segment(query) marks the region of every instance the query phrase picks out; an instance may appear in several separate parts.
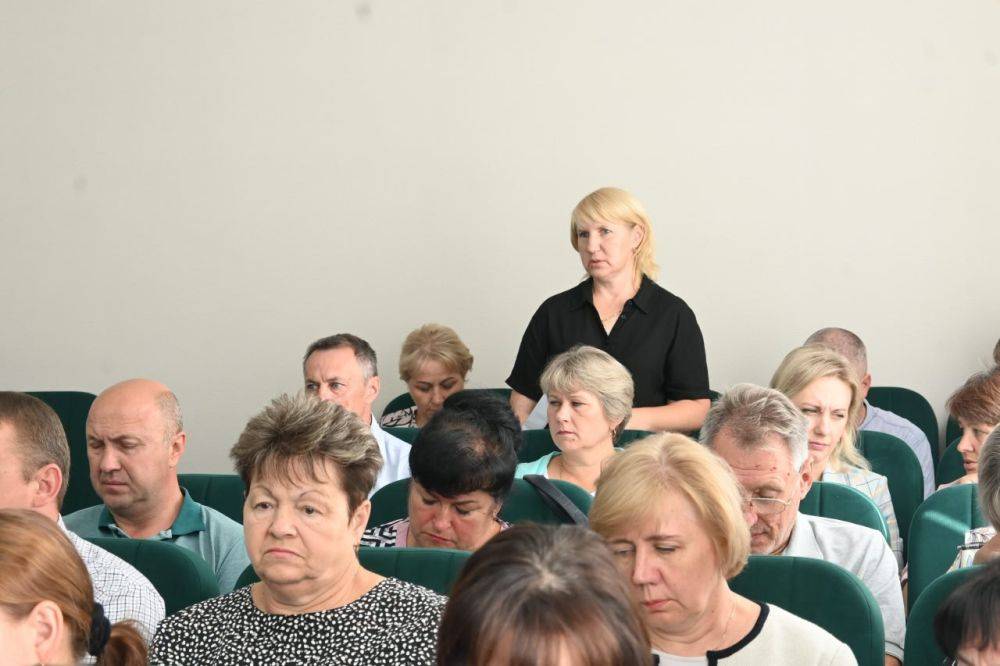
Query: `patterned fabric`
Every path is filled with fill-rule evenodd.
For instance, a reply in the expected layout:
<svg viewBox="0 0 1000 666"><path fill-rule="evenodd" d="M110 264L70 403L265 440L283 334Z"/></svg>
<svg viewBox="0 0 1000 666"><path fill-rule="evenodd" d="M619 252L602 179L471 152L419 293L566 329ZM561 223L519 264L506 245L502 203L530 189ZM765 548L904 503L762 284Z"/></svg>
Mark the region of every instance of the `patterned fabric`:
<svg viewBox="0 0 1000 666"><path fill-rule="evenodd" d="M218 666L287 664L344 665L434 664L438 628L446 599L424 588L392 578L386 578L357 600L338 608L295 615L266 614L254 605L249 585L232 593L196 604L176 613L162 622L150 647L150 662L156 664L193 666L212 665Z"/></svg>
<svg viewBox="0 0 1000 666"><path fill-rule="evenodd" d="M974 559L978 550L994 537L996 536L996 530L991 526L985 526L966 532L963 545L958 546L958 553L955 560L948 571L953 571L957 569L970 567L974 565Z"/></svg>
<svg viewBox="0 0 1000 666"><path fill-rule="evenodd" d="M416 418L417 408L416 404L411 406L382 416L379 424L384 427L418 427Z"/></svg>
<svg viewBox="0 0 1000 666"><path fill-rule="evenodd" d="M371 547L406 547L409 528L409 518L403 518L366 529L361 539L361 545ZM511 528L511 524L502 520L498 520L501 531Z"/></svg>
<svg viewBox="0 0 1000 666"><path fill-rule="evenodd" d="M858 490L872 499L878 508L887 526L889 534L889 542L899 569L903 568L903 549L898 524L893 507L886 477L864 469L849 466L842 472L825 471L820 480L824 482L831 482L849 486Z"/></svg>

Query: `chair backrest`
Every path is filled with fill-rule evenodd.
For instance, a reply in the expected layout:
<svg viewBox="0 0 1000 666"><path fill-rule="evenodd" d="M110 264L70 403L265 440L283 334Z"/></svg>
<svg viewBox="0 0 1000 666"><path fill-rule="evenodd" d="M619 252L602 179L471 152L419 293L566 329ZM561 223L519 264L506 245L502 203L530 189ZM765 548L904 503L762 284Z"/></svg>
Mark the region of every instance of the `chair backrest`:
<svg viewBox="0 0 1000 666"><path fill-rule="evenodd" d="M244 494L245 490L242 481L238 475L232 474L180 474L178 477L180 485L188 490L191 497L197 502L220 512L237 522L242 523L243 516Z"/></svg>
<svg viewBox="0 0 1000 666"><path fill-rule="evenodd" d="M523 431L523 443L518 452L519 462L531 462L540 458L545 455L558 450L548 429L531 429ZM624 430L619 437L616 446L623 447L636 440L653 433L643 430Z"/></svg>
<svg viewBox="0 0 1000 666"><path fill-rule="evenodd" d="M821 482L814 482L810 490L800 503L799 511L805 514L841 520L873 529L881 533L888 543L889 535L886 524L878 508L872 499L856 489L839 483Z"/></svg>
<svg viewBox="0 0 1000 666"><path fill-rule="evenodd" d="M62 515L67 515L77 510L103 503L94 490L90 481L86 439L86 422L90 407L97 396L90 393L74 391L35 391L27 393L40 399L49 405L58 415L65 431L70 451L70 476L66 493L61 509Z"/></svg>
<svg viewBox="0 0 1000 666"><path fill-rule="evenodd" d="M952 482L966 474L961 453L957 449L961 437L954 439L942 454L940 459L937 464L936 473L936 481L938 485Z"/></svg>
<svg viewBox="0 0 1000 666"><path fill-rule="evenodd" d="M919 599L911 607L907 622L904 653L906 666L940 666L945 663L945 656L940 650L935 639L933 627L934 617L940 607L950 594L976 571L978 567L969 567L950 572L936 579L924 590Z"/></svg>
<svg viewBox="0 0 1000 666"><path fill-rule="evenodd" d="M383 430L405 442L412 444L415 440L420 430L419 428L407 427L397 427L384 427Z"/></svg>
<svg viewBox="0 0 1000 666"><path fill-rule="evenodd" d="M886 477L893 506L904 547L908 536L910 522L917 507L923 500L923 473L915 453L903 440L885 433L869 431L858 431L858 449L871 465L873 471Z"/></svg>
<svg viewBox="0 0 1000 666"><path fill-rule="evenodd" d="M381 418L387 414L407 408L415 404L410 394L406 392L395 397L388 403L382 411ZM511 389L506 387L501 387L497 388L488 388L466 389L470 391L482 391L495 393L508 400L511 394Z"/></svg>
<svg viewBox="0 0 1000 666"><path fill-rule="evenodd" d="M819 626L850 647L860 666L884 666L884 630L881 611L871 593L861 581L848 571L836 565L819 559L784 556L755 555L750 557L747 567L728 584L735 592L758 602L772 604Z"/></svg>
<svg viewBox="0 0 1000 666"><path fill-rule="evenodd" d="M962 429L958 422L954 417L948 416L945 432L944 442L946 443L953 442L962 436Z"/></svg>
<svg viewBox="0 0 1000 666"><path fill-rule="evenodd" d="M91 543L110 552L129 563L148 579L164 599L166 616L194 604L218 596L220 592L217 579L211 567L199 554L168 542L139 539L111 538L89 538Z"/></svg>
<svg viewBox="0 0 1000 666"><path fill-rule="evenodd" d="M567 521L555 513L532 486L522 479L516 479L501 511L500 517L510 523L533 522L547 524L559 524ZM372 508L367 527L372 527L394 520L406 517L408 513L407 502L410 479L401 479L385 486L377 491L371 498ZM585 514L589 512L592 498L585 490L568 482L553 480L552 482Z"/></svg>
<svg viewBox="0 0 1000 666"><path fill-rule="evenodd" d="M910 531L908 605L912 609L916 601L931 582L946 572L957 556L957 547L964 542L965 533L973 528L984 526L984 521L978 507L977 484L964 484L939 490L928 497L918 508L914 516Z"/></svg>
<svg viewBox="0 0 1000 666"><path fill-rule="evenodd" d="M386 577L392 577L421 586L443 595L448 595L463 566L470 556L470 552L447 549L427 548L374 548L363 546L358 551L359 560L363 568ZM236 584L237 589L260 580L251 565L241 575Z"/></svg>
<svg viewBox="0 0 1000 666"><path fill-rule="evenodd" d="M910 421L925 433L930 444L932 457L935 463L938 459L940 443L940 437L937 420L932 406L920 393L904 387L878 386L869 388L867 399L871 404L896 414Z"/></svg>

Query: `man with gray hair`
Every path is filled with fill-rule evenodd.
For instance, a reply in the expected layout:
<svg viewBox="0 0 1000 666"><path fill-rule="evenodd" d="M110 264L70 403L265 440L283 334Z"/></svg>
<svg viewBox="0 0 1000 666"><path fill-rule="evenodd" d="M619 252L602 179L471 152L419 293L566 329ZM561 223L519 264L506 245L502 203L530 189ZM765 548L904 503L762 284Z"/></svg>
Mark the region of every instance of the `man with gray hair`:
<svg viewBox="0 0 1000 666"><path fill-rule="evenodd" d="M175 395L162 383L143 379L132 379L112 386L99 395L91 406L86 427L88 456L92 486L105 503L77 511L65 517L67 527L84 538L105 537L151 539L171 542L200 554L215 572L221 592L226 593L233 590L239 577L249 564L241 525L218 511L195 502L178 483L177 466L186 448L187 436L183 429L180 407Z"/></svg>
<svg viewBox="0 0 1000 666"><path fill-rule="evenodd" d="M834 327L826 327L815 332L806 339L805 344L820 344L837 352L846 358L854 371L861 391L862 402L859 416L858 429L884 433L894 436L903 441L913 450L920 464L923 478L924 498L934 492L935 486L934 466L930 443L923 431L910 421L898 415L871 405L866 399L872 384L872 378L868 367L867 350L862 340L854 333L846 329Z"/></svg>
<svg viewBox="0 0 1000 666"><path fill-rule="evenodd" d="M813 480L808 459L808 419L780 392L750 384L737 384L725 393L711 408L701 429L701 441L729 464L746 495L744 511L750 527L752 553L809 557L828 561L852 572L868 587L882 610L885 633L885 664L897 666L902 662L905 631L905 616L896 560L883 535L874 530L842 521L799 513L800 503L812 486Z"/></svg>

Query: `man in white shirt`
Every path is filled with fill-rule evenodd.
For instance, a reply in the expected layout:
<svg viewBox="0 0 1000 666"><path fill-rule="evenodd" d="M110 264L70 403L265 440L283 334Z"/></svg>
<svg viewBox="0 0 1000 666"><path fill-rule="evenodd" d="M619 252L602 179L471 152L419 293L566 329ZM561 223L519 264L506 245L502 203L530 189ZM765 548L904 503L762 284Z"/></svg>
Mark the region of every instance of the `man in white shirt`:
<svg viewBox="0 0 1000 666"><path fill-rule="evenodd" d="M862 403L857 427L862 430L885 433L901 439L913 450L921 466L925 498L935 490L934 466L930 443L922 430L910 421L892 412L871 405L866 399L872 384L872 378L868 368L867 351L863 342L855 333L843 328L830 327L818 330L808 337L804 344L821 344L843 355L849 362L854 370L862 395Z"/></svg>
<svg viewBox="0 0 1000 666"><path fill-rule="evenodd" d="M380 385L375 352L365 340L351 334L341 333L317 340L308 347L303 360L303 372L306 392L324 401L332 401L352 412L368 425L379 446L384 462L371 493L394 481L410 477L409 460L410 445L382 430L372 413L372 405L379 395Z"/></svg>
<svg viewBox="0 0 1000 666"><path fill-rule="evenodd" d="M146 639L150 639L165 613L164 601L149 580L127 562L68 531L58 511L67 489L70 458L68 444L61 422L53 410L41 400L23 393L0 391L0 509L31 509L57 522L77 550L91 577L95 601L103 606L105 614L112 623L133 619Z"/></svg>
<svg viewBox="0 0 1000 666"><path fill-rule="evenodd" d="M902 662L905 631L905 616L896 560L884 537L874 530L837 520L799 514L800 502L810 489L813 481L808 459L808 419L779 391L748 384L738 384L725 393L710 409L701 431L701 441L729 464L746 494L745 514L751 530L751 549L754 554L788 555L812 557L837 564L856 575L869 589L882 611L885 634L885 666L899 666Z"/></svg>

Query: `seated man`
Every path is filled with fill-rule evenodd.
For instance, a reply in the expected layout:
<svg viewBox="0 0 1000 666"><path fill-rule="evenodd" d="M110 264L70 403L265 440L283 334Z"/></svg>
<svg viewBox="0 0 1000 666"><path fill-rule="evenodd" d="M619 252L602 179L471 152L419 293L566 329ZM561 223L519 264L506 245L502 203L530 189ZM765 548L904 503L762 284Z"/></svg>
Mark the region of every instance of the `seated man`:
<svg viewBox="0 0 1000 666"><path fill-rule="evenodd" d="M384 431L373 417L372 404L379 395L380 379L378 375L376 353L366 341L351 334L337 334L316 341L309 345L303 360L303 372L306 392L317 397L321 400L334 402L355 414L369 427L378 444L384 462L371 493L394 481L410 477L409 461L410 445Z"/></svg>
<svg viewBox="0 0 1000 666"><path fill-rule="evenodd" d="M220 512L195 502L178 483L177 465L186 448L186 434L183 429L180 407L175 395L164 385L151 380L133 379L114 385L98 396L91 407L87 421L87 443L91 482L104 504L79 510L65 517L67 527L82 537L113 537L163 540L191 550L202 556L214 571L222 593L232 591L240 575L250 562L244 545L242 526Z"/></svg>
<svg viewBox="0 0 1000 666"><path fill-rule="evenodd" d="M779 391L748 384L740 384L733 387L710 408L701 432L702 442L728 463L747 494L745 513L751 529L751 548L753 553L810 557L832 562L855 574L868 588L881 608L885 632L886 665L899 666L903 656L905 621L902 596L896 560L883 535L874 530L842 521L798 513L800 503L813 482L808 461L808 419Z"/></svg>
<svg viewBox="0 0 1000 666"><path fill-rule="evenodd" d="M866 398L872 383L872 377L868 370L867 351L863 341L853 332L840 328L823 328L810 335L805 344L821 344L839 353L847 359L855 372L863 400L860 411L858 429L884 433L897 437L906 443L914 452L920 464L923 476L924 498L935 490L935 472L930 443L923 431L910 421L898 415L874 406L867 402Z"/></svg>
<svg viewBox="0 0 1000 666"><path fill-rule="evenodd" d="M70 454L66 436L59 418L51 408L39 399L22 393L0 392L0 509L31 509L59 523L83 560L92 580L95 601L103 606L105 614L111 623L133 619L147 640L151 638L158 624L164 617L164 601L149 580L127 562L66 530L59 509L66 492L69 476Z"/></svg>

